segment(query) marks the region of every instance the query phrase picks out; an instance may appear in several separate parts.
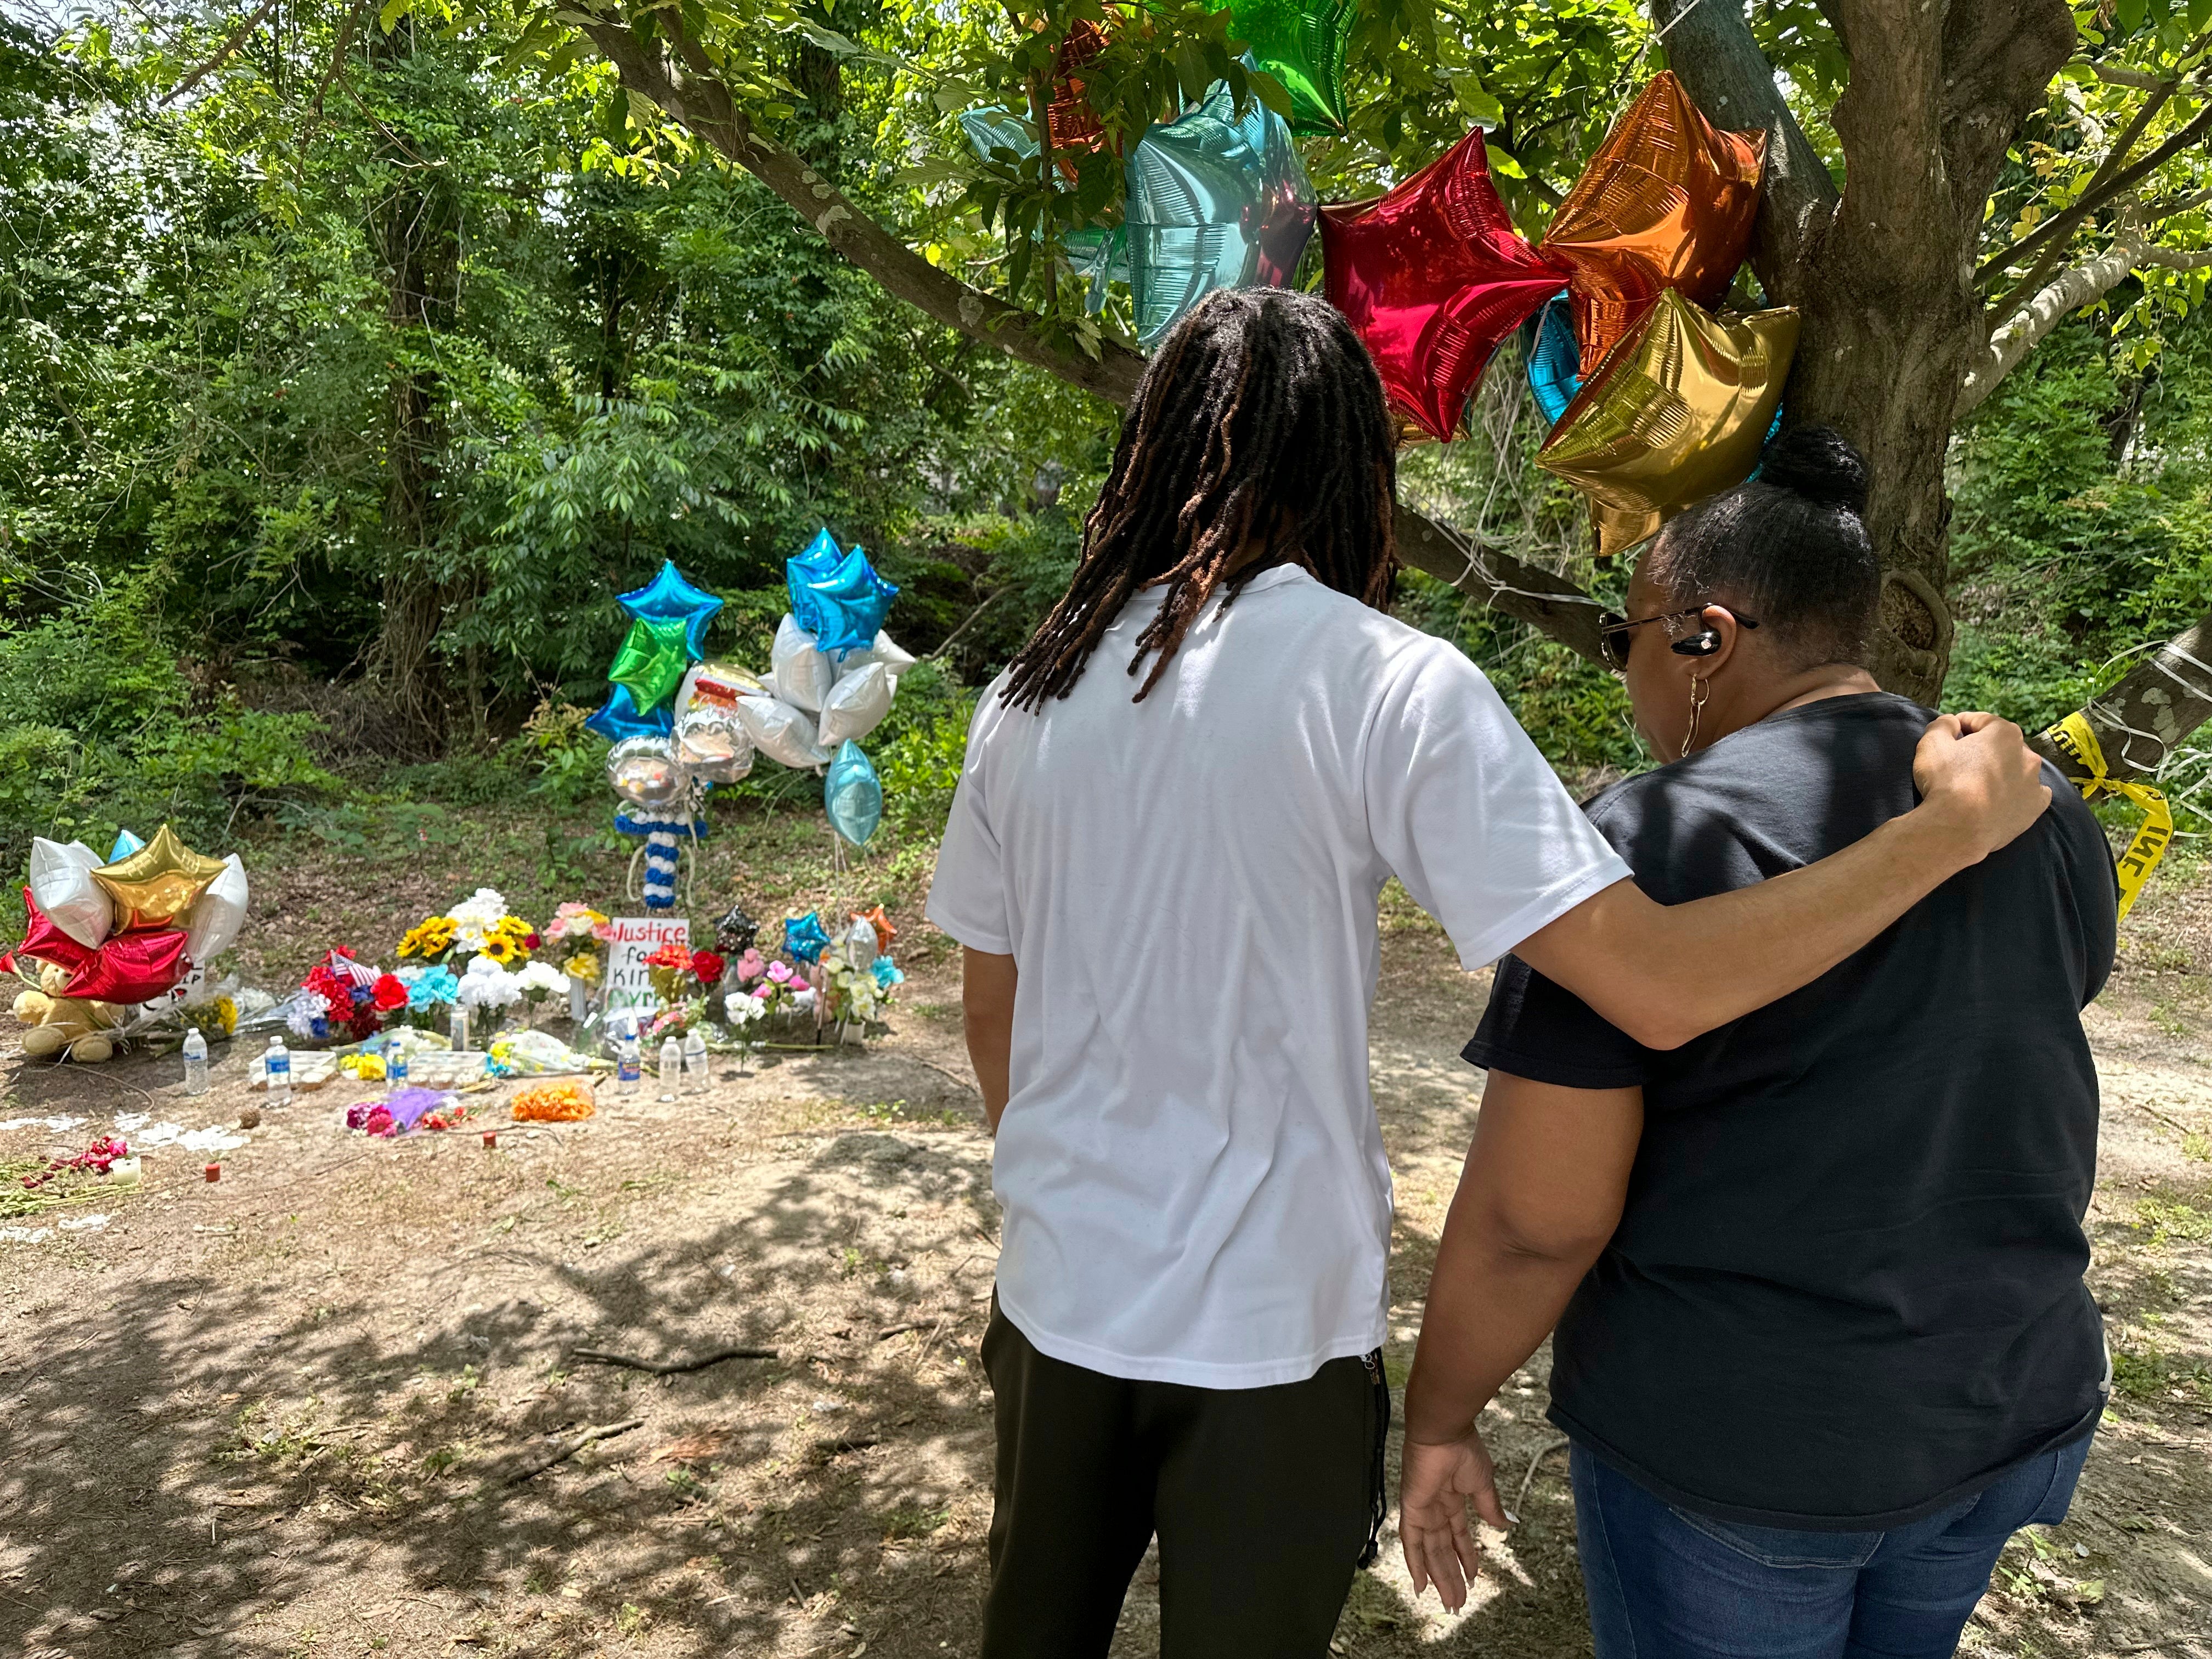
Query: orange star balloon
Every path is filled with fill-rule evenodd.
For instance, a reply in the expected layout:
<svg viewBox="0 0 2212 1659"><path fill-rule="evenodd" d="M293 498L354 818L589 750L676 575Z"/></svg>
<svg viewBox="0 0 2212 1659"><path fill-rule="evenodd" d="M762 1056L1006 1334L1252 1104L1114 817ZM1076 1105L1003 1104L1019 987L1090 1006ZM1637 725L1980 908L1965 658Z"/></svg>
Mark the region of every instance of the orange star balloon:
<svg viewBox="0 0 2212 1659"><path fill-rule="evenodd" d="M145 845L125 858L93 870L93 878L110 895L116 909L115 933L166 925L188 908L226 869L222 861L202 856L188 848L165 823Z"/></svg>
<svg viewBox="0 0 2212 1659"><path fill-rule="evenodd" d="M1568 264L1582 374L1588 377L1663 289L1679 288L1703 307L1717 304L1747 252L1757 211L1766 135L1716 129L1705 119L1670 70L1658 74L1613 125L1555 215L1540 245L1543 252Z"/></svg>
<svg viewBox="0 0 2212 1659"><path fill-rule="evenodd" d="M1566 283L1566 267L1547 259L1516 234L1491 180L1482 132L1478 128L1449 151L1378 199L1322 208L1326 297L1351 320L1375 361L1395 416L1436 440L1449 440L1459 424L1465 404L1498 343Z"/></svg>
<svg viewBox="0 0 2212 1659"><path fill-rule="evenodd" d="M1716 319L1671 289L1662 291L1635 331L1620 343L1584 383L1539 452L1537 464L1577 485L1589 495L1603 556L1613 555L1650 537L1674 512L1741 482L1755 466L1781 398L1798 333L1800 316L1793 307Z"/></svg>
<svg viewBox="0 0 2212 1659"><path fill-rule="evenodd" d="M1097 23L1079 18L1073 23L1057 56L1047 117L1049 135L1055 155L1099 149L1104 140L1103 129L1085 100L1085 82L1075 73L1107 48L1109 38ZM1060 160L1056 165L1071 185L1078 174L1073 161Z"/></svg>
<svg viewBox="0 0 2212 1659"><path fill-rule="evenodd" d="M867 921L877 935L879 952L888 952L897 932L887 915L884 907L880 903L869 911L853 913L854 920Z"/></svg>

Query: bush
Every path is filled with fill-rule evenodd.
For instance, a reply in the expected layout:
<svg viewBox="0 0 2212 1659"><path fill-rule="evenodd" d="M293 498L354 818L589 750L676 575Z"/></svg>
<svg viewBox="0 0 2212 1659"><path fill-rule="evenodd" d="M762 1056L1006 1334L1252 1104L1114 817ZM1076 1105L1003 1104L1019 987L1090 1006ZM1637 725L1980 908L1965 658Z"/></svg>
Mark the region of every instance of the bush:
<svg viewBox="0 0 2212 1659"><path fill-rule="evenodd" d="M223 842L241 812L270 807L284 800L342 793L345 787L312 758L321 726L313 715L248 711L230 697L203 704L160 636L145 590L134 586L110 591L64 613L0 637L0 857L21 868L33 836L83 840L103 853L120 827L147 833L163 821L203 850Z"/></svg>

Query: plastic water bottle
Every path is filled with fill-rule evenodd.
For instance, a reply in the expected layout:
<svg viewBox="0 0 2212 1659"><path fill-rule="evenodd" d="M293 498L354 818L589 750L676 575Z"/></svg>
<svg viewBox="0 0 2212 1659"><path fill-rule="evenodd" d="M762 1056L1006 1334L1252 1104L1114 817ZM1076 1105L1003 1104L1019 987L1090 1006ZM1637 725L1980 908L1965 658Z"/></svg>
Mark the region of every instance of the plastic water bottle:
<svg viewBox="0 0 2212 1659"><path fill-rule="evenodd" d="M469 1013L465 1006L457 1004L452 1008L449 1022L449 1033L452 1048L456 1052L465 1052L470 1048Z"/></svg>
<svg viewBox="0 0 2212 1659"><path fill-rule="evenodd" d="M659 1099L664 1102L674 1101L680 1088L683 1059L682 1046L672 1034L664 1041L659 1057Z"/></svg>
<svg viewBox="0 0 2212 1659"><path fill-rule="evenodd" d="M291 1087L290 1056L280 1036L271 1036L264 1057L268 1103L272 1107L286 1106L289 1103Z"/></svg>
<svg viewBox="0 0 2212 1659"><path fill-rule="evenodd" d="M198 1027L189 1029L182 1048L185 1077L185 1091L189 1097L205 1094L209 1088L208 1048L204 1038Z"/></svg>
<svg viewBox="0 0 2212 1659"><path fill-rule="evenodd" d="M619 1036L617 1078L618 1093L626 1096L634 1095L638 1089L641 1071L639 1038L634 1023L623 1025Z"/></svg>
<svg viewBox="0 0 2212 1659"><path fill-rule="evenodd" d="M696 1094L706 1092L708 1086L708 1055L703 1035L695 1029L687 1033L682 1047L684 1074L684 1085L686 1092Z"/></svg>
<svg viewBox="0 0 2212 1659"><path fill-rule="evenodd" d="M398 1089L407 1086L409 1076L409 1060L406 1049L394 1041L385 1049L386 1080L389 1088Z"/></svg>

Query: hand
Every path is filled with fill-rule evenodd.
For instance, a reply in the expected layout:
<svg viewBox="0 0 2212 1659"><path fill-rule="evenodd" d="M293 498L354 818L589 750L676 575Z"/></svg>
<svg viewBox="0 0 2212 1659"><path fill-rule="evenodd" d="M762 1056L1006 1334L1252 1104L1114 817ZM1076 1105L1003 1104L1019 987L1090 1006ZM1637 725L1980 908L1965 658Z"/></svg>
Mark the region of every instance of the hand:
<svg viewBox="0 0 2212 1659"><path fill-rule="evenodd" d="M1962 866L1978 862L2030 829L2050 805L2051 791L2040 779L2041 759L2027 747L2019 726L1984 712L1939 716L1929 727L1916 749L1913 774L1926 810L1936 811L1960 837L1966 854Z"/></svg>
<svg viewBox="0 0 2212 1659"><path fill-rule="evenodd" d="M1401 1470L1400 1527L1401 1547L1417 1597L1432 1583L1444 1607L1455 1613L1465 1602L1467 1583L1479 1567L1480 1547L1469 1529L1466 1509L1470 1499L1481 1519L1503 1530L1510 1522L1495 1490L1492 1462L1478 1431L1471 1429L1463 1437L1445 1443L1405 1442Z"/></svg>

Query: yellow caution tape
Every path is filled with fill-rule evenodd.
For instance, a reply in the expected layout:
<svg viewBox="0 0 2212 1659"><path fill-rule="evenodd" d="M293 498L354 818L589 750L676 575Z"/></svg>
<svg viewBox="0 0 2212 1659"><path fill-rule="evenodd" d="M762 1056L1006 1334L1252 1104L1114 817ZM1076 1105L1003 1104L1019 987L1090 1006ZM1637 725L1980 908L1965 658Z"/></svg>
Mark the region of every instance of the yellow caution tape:
<svg viewBox="0 0 2212 1659"><path fill-rule="evenodd" d="M2142 809L2145 817L2117 866L2120 892L2118 915L2124 919L2173 836L2172 812L2161 792L2144 783L2110 778L2099 741L2087 720L2078 713L2069 716L2043 734L2087 775L2071 778L2088 800L2103 793L2123 797Z"/></svg>

